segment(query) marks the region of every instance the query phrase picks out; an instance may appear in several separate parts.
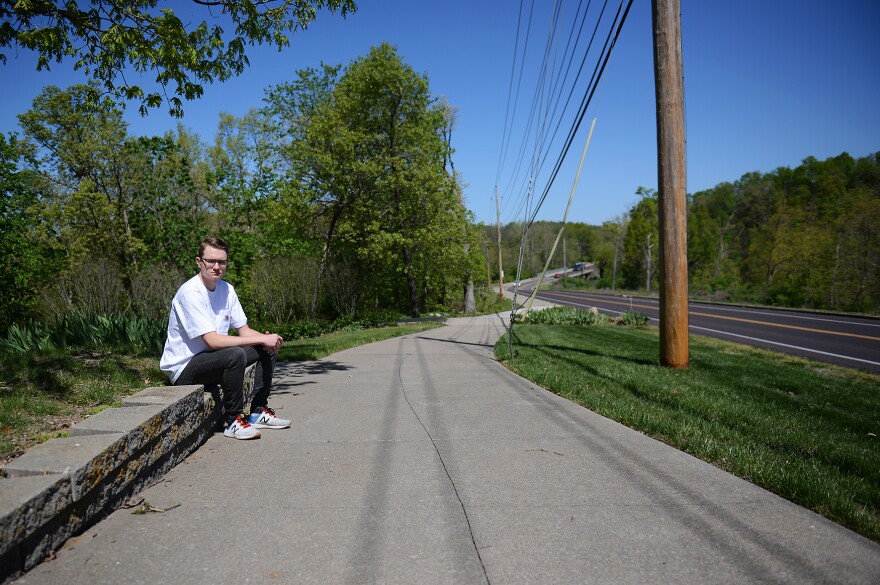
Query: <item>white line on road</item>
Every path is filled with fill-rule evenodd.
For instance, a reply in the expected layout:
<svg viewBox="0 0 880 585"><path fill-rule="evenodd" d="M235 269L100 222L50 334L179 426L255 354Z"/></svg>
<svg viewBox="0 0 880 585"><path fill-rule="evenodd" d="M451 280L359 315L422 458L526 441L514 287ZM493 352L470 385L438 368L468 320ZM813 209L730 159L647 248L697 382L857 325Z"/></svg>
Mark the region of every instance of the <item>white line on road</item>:
<svg viewBox="0 0 880 585"><path fill-rule="evenodd" d="M880 321L876 322L867 322L861 319L857 316L853 316L851 320L832 319L823 317L806 315L785 310L772 311L742 307L730 307L710 303L694 302L693 304L697 306L703 306L720 311L725 311L737 313L743 313L796 319L853 325L868 327L880 328ZM615 297L613 298L633 299L639 302L644 302L654 304L659 306L659 301L655 299L639 297ZM606 300L607 298L597 294L594 298L601 300ZM590 299L589 293L583 295Z"/></svg>
<svg viewBox="0 0 880 585"><path fill-rule="evenodd" d="M696 329L715 333L720 335L731 336L749 340L788 348L842 359L849 360L880 366L879 362L817 350L758 338L697 326L689 325L689 329ZM608 312L620 314L622 312L609 309L601 309ZM591 305L572 303L579 306L590 307ZM650 318L651 321L658 321L654 318Z"/></svg>
<svg viewBox="0 0 880 585"><path fill-rule="evenodd" d="M755 314L760 315L768 315L778 317L783 317L797 319L854 325L869 327L880 327L880 322L876 323L872 323L861 321L850 321L844 320L823 318L791 313L784 311L780 311L772 312L750 309L727 307L711 304L705 305L720 311L724 311Z"/></svg>
<svg viewBox="0 0 880 585"><path fill-rule="evenodd" d="M856 361L873 365L880 366L880 362L877 362L854 357L831 353L813 349L757 338L716 330L708 328L690 325L688 329L697 329L727 336L731 336L758 342L770 344L784 347L843 359Z"/></svg>

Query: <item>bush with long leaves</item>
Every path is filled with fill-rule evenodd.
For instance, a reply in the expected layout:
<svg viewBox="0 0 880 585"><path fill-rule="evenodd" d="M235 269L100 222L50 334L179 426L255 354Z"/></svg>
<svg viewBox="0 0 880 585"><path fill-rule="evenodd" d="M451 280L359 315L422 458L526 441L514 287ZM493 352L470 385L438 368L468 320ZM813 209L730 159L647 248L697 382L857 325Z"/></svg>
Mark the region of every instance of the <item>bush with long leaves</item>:
<svg viewBox="0 0 880 585"><path fill-rule="evenodd" d="M556 306L536 311L530 311L526 316L524 322L530 324L561 325L592 325L604 322L608 319L600 314L576 308Z"/></svg>
<svg viewBox="0 0 880 585"><path fill-rule="evenodd" d="M79 314L67 315L51 324L38 324L12 325L7 332L6 339L0 339L0 349L21 352L37 352L60 348L103 349L110 348L126 351L158 354L163 349L166 333L166 324L164 320L146 318L135 315L120 314L92 317Z"/></svg>
<svg viewBox="0 0 880 585"><path fill-rule="evenodd" d="M649 316L643 313L632 311L624 311L620 316L618 320L618 324L623 326L644 327L648 325L649 321Z"/></svg>

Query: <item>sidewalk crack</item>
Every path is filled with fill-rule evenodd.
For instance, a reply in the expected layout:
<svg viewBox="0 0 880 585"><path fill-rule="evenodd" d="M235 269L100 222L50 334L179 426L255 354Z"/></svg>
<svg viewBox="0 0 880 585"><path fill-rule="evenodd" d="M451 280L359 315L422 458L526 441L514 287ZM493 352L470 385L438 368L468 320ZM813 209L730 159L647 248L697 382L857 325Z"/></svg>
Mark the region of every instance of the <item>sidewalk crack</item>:
<svg viewBox="0 0 880 585"><path fill-rule="evenodd" d="M453 490L464 516L472 544L477 556L482 571L487 584L491 585L485 565L480 552L480 547L477 546L470 519L466 509L441 453L432 435L414 408L408 397L402 375L403 361L398 366L398 378L403 396L408 406L428 437L434 449Z"/></svg>

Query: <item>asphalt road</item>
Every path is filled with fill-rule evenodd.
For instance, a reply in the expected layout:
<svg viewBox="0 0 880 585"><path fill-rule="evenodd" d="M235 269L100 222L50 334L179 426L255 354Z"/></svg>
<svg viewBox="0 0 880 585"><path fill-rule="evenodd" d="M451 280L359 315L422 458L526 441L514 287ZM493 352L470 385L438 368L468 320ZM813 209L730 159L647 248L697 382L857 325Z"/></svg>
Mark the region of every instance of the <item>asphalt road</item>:
<svg viewBox="0 0 880 585"><path fill-rule="evenodd" d="M689 329L692 334L703 335L774 350L847 367L880 373L880 320L868 318L722 305L693 302L689 303ZM659 301L655 299L612 296L572 291L540 291L538 298L560 304L578 307L595 307L604 313L618 313L631 310L647 314L655 325L659 320Z"/></svg>

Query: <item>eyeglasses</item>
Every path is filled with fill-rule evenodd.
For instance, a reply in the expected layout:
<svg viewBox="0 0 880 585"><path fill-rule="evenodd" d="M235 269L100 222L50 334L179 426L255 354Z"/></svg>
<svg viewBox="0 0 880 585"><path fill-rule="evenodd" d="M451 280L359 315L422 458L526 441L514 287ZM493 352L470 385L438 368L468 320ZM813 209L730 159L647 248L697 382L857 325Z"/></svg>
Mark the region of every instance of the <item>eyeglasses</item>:
<svg viewBox="0 0 880 585"><path fill-rule="evenodd" d="M207 267L213 267L215 264L222 268L226 268L228 264L228 260L214 259L199 258L203 264Z"/></svg>

